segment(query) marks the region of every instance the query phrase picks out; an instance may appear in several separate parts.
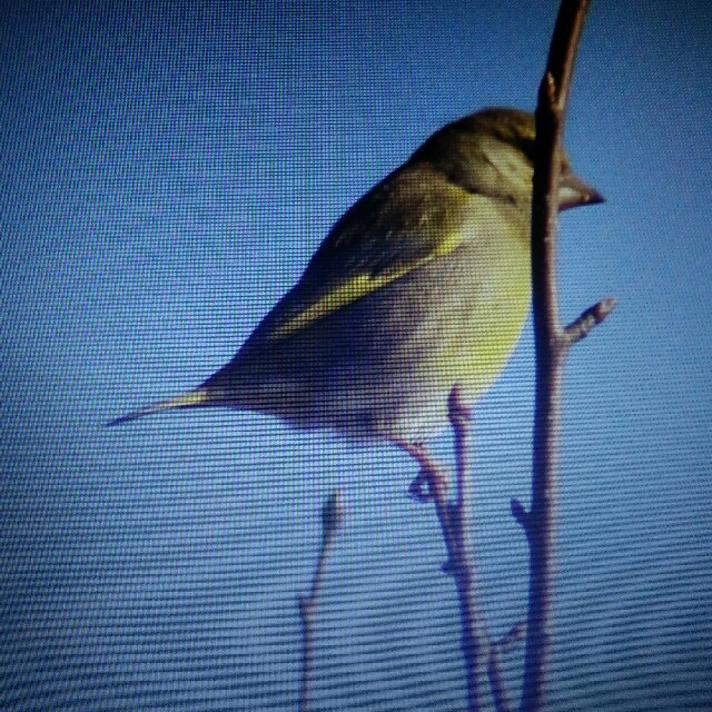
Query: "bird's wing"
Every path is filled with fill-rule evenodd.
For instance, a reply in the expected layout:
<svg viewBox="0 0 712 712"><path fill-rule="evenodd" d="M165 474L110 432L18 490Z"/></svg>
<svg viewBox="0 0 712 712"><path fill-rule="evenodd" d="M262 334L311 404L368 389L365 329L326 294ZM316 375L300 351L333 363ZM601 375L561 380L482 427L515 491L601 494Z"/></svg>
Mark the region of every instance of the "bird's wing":
<svg viewBox="0 0 712 712"><path fill-rule="evenodd" d="M471 195L425 163L413 168L402 168L367 193L338 221L311 260L299 282L270 313L258 330L260 337L273 341L286 338L332 313L417 269L427 262L450 253L467 237L461 228Z"/></svg>

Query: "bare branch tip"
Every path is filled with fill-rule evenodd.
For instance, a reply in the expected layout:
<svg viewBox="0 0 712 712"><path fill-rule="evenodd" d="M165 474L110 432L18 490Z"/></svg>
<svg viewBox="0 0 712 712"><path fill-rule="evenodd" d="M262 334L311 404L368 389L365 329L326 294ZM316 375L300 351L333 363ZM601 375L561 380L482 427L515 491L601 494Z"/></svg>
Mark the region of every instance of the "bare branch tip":
<svg viewBox="0 0 712 712"><path fill-rule="evenodd" d="M458 425L463 425L472 419L472 408L466 404L460 387L455 385L450 392L448 399L448 412L451 422Z"/></svg>
<svg viewBox="0 0 712 712"><path fill-rule="evenodd" d="M598 323L602 322L615 308L617 303L617 299L610 297L599 302L596 306L598 318Z"/></svg>
<svg viewBox="0 0 712 712"><path fill-rule="evenodd" d="M335 489L329 496L322 509L322 522L323 534L326 539L342 526L345 514L345 510L339 489Z"/></svg>
<svg viewBox="0 0 712 712"><path fill-rule="evenodd" d="M563 332L564 346L570 346L586 337L594 327L603 322L615 308L616 302L615 298L608 298L599 302L586 310L575 320L566 327Z"/></svg>
<svg viewBox="0 0 712 712"><path fill-rule="evenodd" d="M515 648L525 637L527 627L525 621L521 621L516 624L501 638L495 643L500 652L504 653L509 652Z"/></svg>
<svg viewBox="0 0 712 712"><path fill-rule="evenodd" d="M510 502L511 513L515 520L521 525L524 530L528 533L529 521L528 522L529 515L519 500L513 497Z"/></svg>
<svg viewBox="0 0 712 712"><path fill-rule="evenodd" d="M431 501L433 497L430 490L428 474L422 470L414 479L409 486L408 493L416 502L422 503L426 503Z"/></svg>

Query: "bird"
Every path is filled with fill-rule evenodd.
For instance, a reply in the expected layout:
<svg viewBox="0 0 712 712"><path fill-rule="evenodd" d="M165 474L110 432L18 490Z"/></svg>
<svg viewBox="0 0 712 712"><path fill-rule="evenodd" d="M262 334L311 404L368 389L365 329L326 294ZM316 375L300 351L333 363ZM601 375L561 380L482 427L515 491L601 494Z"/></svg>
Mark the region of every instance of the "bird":
<svg viewBox="0 0 712 712"><path fill-rule="evenodd" d="M113 426L167 411L221 406L273 415L299 428L329 428L356 439L381 437L396 443L422 443L448 426L448 396L456 386L465 402L475 402L499 376L519 338L531 303L530 233L535 129L533 114L515 109L495 107L472 113L437 130L400 165L353 204L334 225L311 258L300 279L267 314L228 363L192 390L128 413L107 424ZM562 150L558 194L560 210L603 202L603 196L573 173L568 157Z"/></svg>

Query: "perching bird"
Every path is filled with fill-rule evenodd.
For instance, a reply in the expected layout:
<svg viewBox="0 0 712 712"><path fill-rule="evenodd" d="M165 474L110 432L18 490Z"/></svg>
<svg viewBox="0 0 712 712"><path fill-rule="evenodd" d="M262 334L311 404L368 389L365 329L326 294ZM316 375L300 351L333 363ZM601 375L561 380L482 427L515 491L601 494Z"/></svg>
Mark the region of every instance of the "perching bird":
<svg viewBox="0 0 712 712"><path fill-rule="evenodd" d="M480 397L503 368L519 336L530 305L530 226L534 139L534 116L517 110L496 108L475 113L438 130L402 165L363 196L336 222L296 285L279 301L226 366L188 393L153 404L110 422L114 425L166 410L214 406L223 406L269 413L302 427L331 427L354 436L380 436L400 443L419 442L447 425L448 395L456 383L466 401ZM601 202L602 196L571 173L568 160L563 157L559 193L560 209Z"/></svg>

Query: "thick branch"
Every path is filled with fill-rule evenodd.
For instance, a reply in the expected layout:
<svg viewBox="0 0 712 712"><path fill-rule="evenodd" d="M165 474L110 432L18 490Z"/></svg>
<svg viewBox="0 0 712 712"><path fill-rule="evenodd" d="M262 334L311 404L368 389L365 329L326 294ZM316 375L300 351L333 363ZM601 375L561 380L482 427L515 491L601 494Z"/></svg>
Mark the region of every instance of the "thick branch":
<svg viewBox="0 0 712 712"><path fill-rule="evenodd" d="M522 712L533 712L543 709L551 638L550 610L553 587L557 453L562 365L568 343L558 320L555 265L556 261L555 243L558 217L558 189L560 165L560 146L575 54L589 0L562 0L550 48L546 71L540 87L536 118L536 157L533 184L532 227L532 277L536 359L536 406L533 441L532 510L524 517L520 511L519 521L526 524L530 553L530 581L524 675L521 708Z"/></svg>

